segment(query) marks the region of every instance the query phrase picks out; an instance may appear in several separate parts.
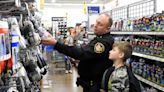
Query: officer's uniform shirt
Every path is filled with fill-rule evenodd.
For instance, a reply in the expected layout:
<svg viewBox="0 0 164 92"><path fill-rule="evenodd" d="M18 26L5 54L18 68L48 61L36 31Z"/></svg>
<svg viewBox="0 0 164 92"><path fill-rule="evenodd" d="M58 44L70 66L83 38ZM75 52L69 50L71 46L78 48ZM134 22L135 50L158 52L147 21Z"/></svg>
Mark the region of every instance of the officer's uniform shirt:
<svg viewBox="0 0 164 92"><path fill-rule="evenodd" d="M94 39L90 41L90 43L85 46L80 48L78 47L73 46L69 46L62 44L58 42L56 43L55 48L57 50L62 53L78 60L80 60L80 62L78 68L78 72L80 76L81 79L86 80L92 80L98 82L100 82L102 78L104 72L108 67L112 66L112 61L109 61L108 57L109 53L109 52L112 48L112 46L114 42L114 40L110 34L111 33L108 33L100 36L96 36Z"/></svg>

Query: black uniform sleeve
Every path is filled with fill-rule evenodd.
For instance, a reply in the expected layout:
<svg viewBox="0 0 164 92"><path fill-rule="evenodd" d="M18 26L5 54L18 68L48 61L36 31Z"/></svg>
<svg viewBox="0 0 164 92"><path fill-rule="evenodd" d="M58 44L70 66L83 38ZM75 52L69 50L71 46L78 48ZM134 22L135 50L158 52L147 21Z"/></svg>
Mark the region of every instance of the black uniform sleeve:
<svg viewBox="0 0 164 92"><path fill-rule="evenodd" d="M69 56L75 59L80 59L80 57L83 53L83 51L81 49L74 46L70 46L63 44L59 42L57 42L55 46L55 49L59 51L59 52Z"/></svg>
<svg viewBox="0 0 164 92"><path fill-rule="evenodd" d="M69 46L62 44L58 42L57 43L55 46L56 49L60 52L71 57L76 59L85 61L85 60L89 61L87 60L101 60L105 57L108 57L109 50L111 50L113 42L114 42L113 39L110 41L109 41L105 39L96 39L96 40L91 42L87 45L83 47L79 48L78 48L74 46Z"/></svg>

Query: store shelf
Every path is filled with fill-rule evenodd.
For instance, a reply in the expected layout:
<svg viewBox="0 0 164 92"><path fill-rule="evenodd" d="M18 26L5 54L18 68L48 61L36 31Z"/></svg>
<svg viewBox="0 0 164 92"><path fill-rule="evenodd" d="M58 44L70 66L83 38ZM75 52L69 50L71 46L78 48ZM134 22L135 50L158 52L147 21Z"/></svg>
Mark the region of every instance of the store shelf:
<svg viewBox="0 0 164 92"><path fill-rule="evenodd" d="M164 92L164 87L161 86L154 83L143 78L135 74L135 75L137 78L139 80L155 88Z"/></svg>
<svg viewBox="0 0 164 92"><path fill-rule="evenodd" d="M135 52L133 52L132 55L141 57L149 59L158 61L163 62L164 62L164 58L157 57L148 55L143 54Z"/></svg>
<svg viewBox="0 0 164 92"><path fill-rule="evenodd" d="M118 35L123 34L126 35L124 34L130 35L134 32L130 31L111 31L111 34L118 34Z"/></svg>
<svg viewBox="0 0 164 92"><path fill-rule="evenodd" d="M93 31L88 31L87 34L90 35L95 35Z"/></svg>
<svg viewBox="0 0 164 92"><path fill-rule="evenodd" d="M116 34L120 35L118 34L123 35L121 34L126 35L164 35L164 32L149 32L137 31L139 32L131 31L112 31L111 34Z"/></svg>

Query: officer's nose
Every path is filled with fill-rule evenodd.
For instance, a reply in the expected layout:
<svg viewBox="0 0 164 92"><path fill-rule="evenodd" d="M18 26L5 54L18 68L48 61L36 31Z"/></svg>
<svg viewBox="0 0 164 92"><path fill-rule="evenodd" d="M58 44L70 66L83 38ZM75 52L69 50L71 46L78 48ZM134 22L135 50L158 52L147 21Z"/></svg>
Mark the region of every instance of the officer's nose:
<svg viewBox="0 0 164 92"><path fill-rule="evenodd" d="M95 23L94 25L95 29L97 27L97 23Z"/></svg>
<svg viewBox="0 0 164 92"><path fill-rule="evenodd" d="M109 52L110 55L111 51L111 49Z"/></svg>

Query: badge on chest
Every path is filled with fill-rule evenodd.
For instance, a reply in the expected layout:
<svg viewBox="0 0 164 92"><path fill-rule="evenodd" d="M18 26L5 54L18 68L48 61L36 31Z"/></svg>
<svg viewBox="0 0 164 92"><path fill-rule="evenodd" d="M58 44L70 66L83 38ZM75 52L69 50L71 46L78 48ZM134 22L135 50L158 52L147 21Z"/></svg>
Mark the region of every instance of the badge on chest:
<svg viewBox="0 0 164 92"><path fill-rule="evenodd" d="M98 42L97 42L94 47L94 52L99 53L100 53L104 52L105 48L105 47L102 43Z"/></svg>

